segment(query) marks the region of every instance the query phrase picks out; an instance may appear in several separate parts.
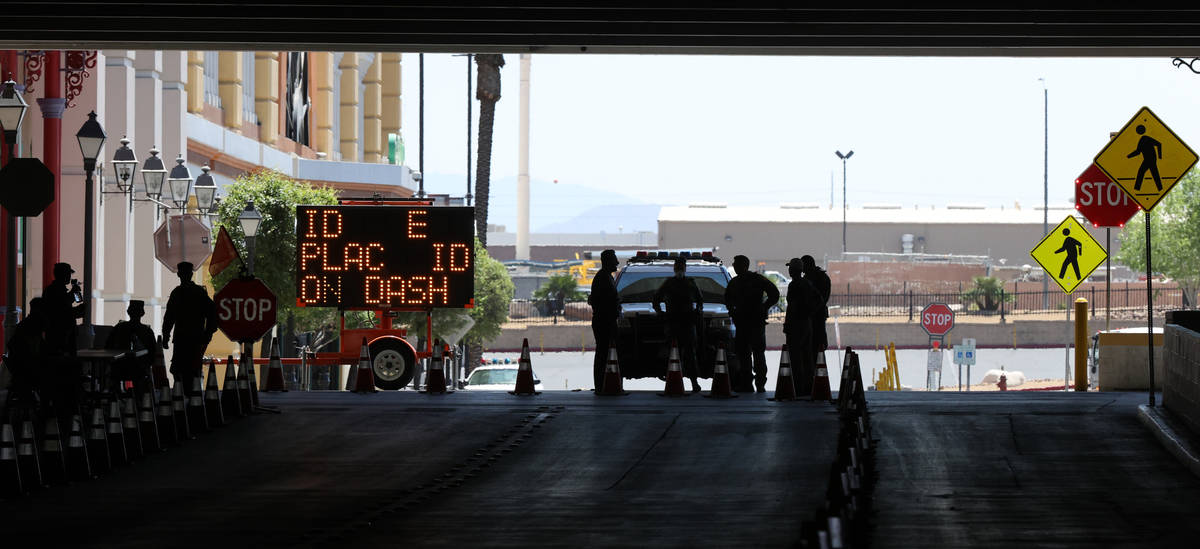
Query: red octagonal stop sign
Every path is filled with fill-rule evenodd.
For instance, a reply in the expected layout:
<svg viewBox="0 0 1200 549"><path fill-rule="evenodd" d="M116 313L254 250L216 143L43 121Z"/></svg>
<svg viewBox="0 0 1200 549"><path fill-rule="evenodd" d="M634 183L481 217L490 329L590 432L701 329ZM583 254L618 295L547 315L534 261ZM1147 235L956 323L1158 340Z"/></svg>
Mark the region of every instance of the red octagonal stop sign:
<svg viewBox="0 0 1200 549"><path fill-rule="evenodd" d="M219 321L218 326L231 340L241 342L258 340L276 323L276 296L261 280L254 278L247 279L237 278L227 283L214 297Z"/></svg>
<svg viewBox="0 0 1200 549"><path fill-rule="evenodd" d="M1140 206L1118 185L1115 184L1093 163L1075 180L1075 208L1096 227L1122 227L1135 214L1140 210Z"/></svg>
<svg viewBox="0 0 1200 549"><path fill-rule="evenodd" d="M923 329L931 336L944 336L953 328L954 322L954 313L949 306L943 303L931 303L922 310L921 317L921 324Z"/></svg>

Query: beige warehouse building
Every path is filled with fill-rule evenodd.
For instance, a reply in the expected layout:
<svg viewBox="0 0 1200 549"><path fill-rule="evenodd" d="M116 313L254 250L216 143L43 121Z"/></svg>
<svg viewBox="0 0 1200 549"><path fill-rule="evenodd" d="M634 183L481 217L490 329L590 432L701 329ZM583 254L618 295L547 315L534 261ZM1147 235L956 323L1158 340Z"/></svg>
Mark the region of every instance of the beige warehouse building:
<svg viewBox="0 0 1200 549"><path fill-rule="evenodd" d="M1043 208L988 208L980 206L904 207L893 205L866 206L846 210L847 261L857 261L856 253L987 255L993 265L1035 264L1028 253L1043 236ZM718 255L729 262L735 254L747 255L752 261L765 262L765 269L783 271L785 262L792 257L810 254L821 264L842 259L843 210L804 204L784 204L777 206L728 206L720 204L694 204L687 206L663 207L658 218L660 248L718 248ZM1049 211L1049 223L1052 228L1075 211L1071 205L1052 206ZM1105 229L1095 228L1080 218L1099 243L1105 243ZM1112 230L1112 252L1118 248L1121 230Z"/></svg>

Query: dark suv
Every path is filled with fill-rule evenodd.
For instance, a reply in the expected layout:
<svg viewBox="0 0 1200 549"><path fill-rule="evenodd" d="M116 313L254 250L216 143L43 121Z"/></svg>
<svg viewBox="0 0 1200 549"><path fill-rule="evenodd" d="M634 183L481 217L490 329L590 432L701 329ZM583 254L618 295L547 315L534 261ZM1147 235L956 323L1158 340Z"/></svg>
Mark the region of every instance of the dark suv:
<svg viewBox="0 0 1200 549"><path fill-rule="evenodd" d="M656 314L653 309L653 296L664 281L673 276L673 263L678 254L663 252L638 252L617 274L615 282L620 300L621 313L618 322L617 348L622 376L626 378L665 377L669 351L665 318ZM703 318L697 320L697 359L699 377L710 378L712 374L716 351L721 346L725 346L727 364L731 372L736 369L735 358L731 355L734 328L724 301L724 291L732 277L720 261L709 252L690 254L685 253L688 258L686 276L695 280L703 298Z"/></svg>

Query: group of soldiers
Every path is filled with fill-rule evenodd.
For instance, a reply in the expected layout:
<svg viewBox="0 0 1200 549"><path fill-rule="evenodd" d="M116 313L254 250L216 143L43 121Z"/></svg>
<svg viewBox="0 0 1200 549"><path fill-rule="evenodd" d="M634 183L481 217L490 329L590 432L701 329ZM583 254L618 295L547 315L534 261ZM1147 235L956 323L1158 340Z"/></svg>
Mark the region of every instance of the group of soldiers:
<svg viewBox="0 0 1200 549"><path fill-rule="evenodd" d="M764 392L767 377L765 328L770 311L779 302L780 293L775 284L761 274L750 270L750 259L739 254L733 261L734 277L726 287L724 299L735 327L734 350L737 366L731 373L734 390L740 392ZM797 395L811 394L816 357L828 347L825 323L828 316L827 304L831 290L831 281L827 273L816 265L811 255L790 259L787 264L791 281L788 286L783 331L796 379ZM702 312L702 296L696 282L686 276L687 258L681 257L674 261L673 277L664 281L653 297L653 310L665 317L668 337L678 348L684 375L690 378L693 392L699 392L696 352L697 348L696 317ZM592 328L596 343L594 370L595 387L601 388L605 361L616 337L616 319L620 313L620 302L613 278L618 266L615 250L605 250L601 255L601 268L593 280L589 302L593 308ZM664 302L667 308L665 314L660 307Z"/></svg>
<svg viewBox="0 0 1200 549"><path fill-rule="evenodd" d="M7 341L4 363L13 376L8 397L28 401L67 415L80 405L86 380L77 346L77 320L86 317L86 305L79 282L70 276L75 272L68 263L57 263L53 270L54 278L40 296L31 300L25 318L18 323ZM186 382L199 374L205 349L217 327L216 307L205 289L192 281L194 266L187 261L176 265L180 283L170 294L163 320L162 349L175 345L170 370L175 380L190 394L193 388ZM105 391L122 390L127 382L139 393L152 388L151 371L159 343L151 327L142 323L146 308L142 300L130 300L127 311L130 318L115 325L104 343L104 348L118 352L110 366L107 379L97 380Z"/></svg>

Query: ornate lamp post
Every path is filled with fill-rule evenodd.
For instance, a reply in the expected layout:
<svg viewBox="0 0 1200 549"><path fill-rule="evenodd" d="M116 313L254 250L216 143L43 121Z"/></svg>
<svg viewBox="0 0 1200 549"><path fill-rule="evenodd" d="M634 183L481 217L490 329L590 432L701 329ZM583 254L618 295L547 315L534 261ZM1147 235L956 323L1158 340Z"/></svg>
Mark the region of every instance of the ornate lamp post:
<svg viewBox="0 0 1200 549"><path fill-rule="evenodd" d="M118 190L114 193L125 194L132 194L133 180L138 164L135 153L129 146L131 142L126 136L120 140L121 147L116 150L112 160L112 164L116 180L115 184ZM105 191L102 184L100 201L103 205L103 194L115 194L111 191ZM132 212L132 201L129 201L129 207Z"/></svg>
<svg viewBox="0 0 1200 549"><path fill-rule="evenodd" d="M201 168L203 174L197 178L193 187L196 198L197 209L201 215L208 216L215 207L217 186L213 178L209 173L211 168L206 165Z"/></svg>
<svg viewBox="0 0 1200 549"><path fill-rule="evenodd" d="M242 227L243 232L247 248L247 268L249 276L254 274L254 251L255 239L262 217L260 213L256 211L252 202L248 202L244 210L239 216L239 221Z"/></svg>
<svg viewBox="0 0 1200 549"><path fill-rule="evenodd" d="M152 147L149 152L151 156L147 158L143 165L142 172L144 185L143 189L148 198L156 202L162 193L162 190L167 174L164 164L158 156L160 152L156 147Z"/></svg>
<svg viewBox="0 0 1200 549"><path fill-rule="evenodd" d="M8 151L2 163L6 166L12 158L18 141L18 132L28 106L21 94L16 92L15 82L11 80L5 81L0 89L0 125ZM5 340L10 336L17 321L16 266L16 223L15 216L7 215L6 220L7 235L5 244L7 252L7 259L5 267L5 311L3 320L4 336ZM0 341L0 348L5 347L5 341Z"/></svg>
<svg viewBox="0 0 1200 549"><path fill-rule="evenodd" d="M92 314L93 251L94 229L94 183L93 176L96 166L96 161L106 140L106 134L97 120L97 115L93 110L76 135L84 161L84 168L86 175L85 193L83 290L83 294L86 301L85 305L88 309L85 318L84 333L90 333Z"/></svg>

